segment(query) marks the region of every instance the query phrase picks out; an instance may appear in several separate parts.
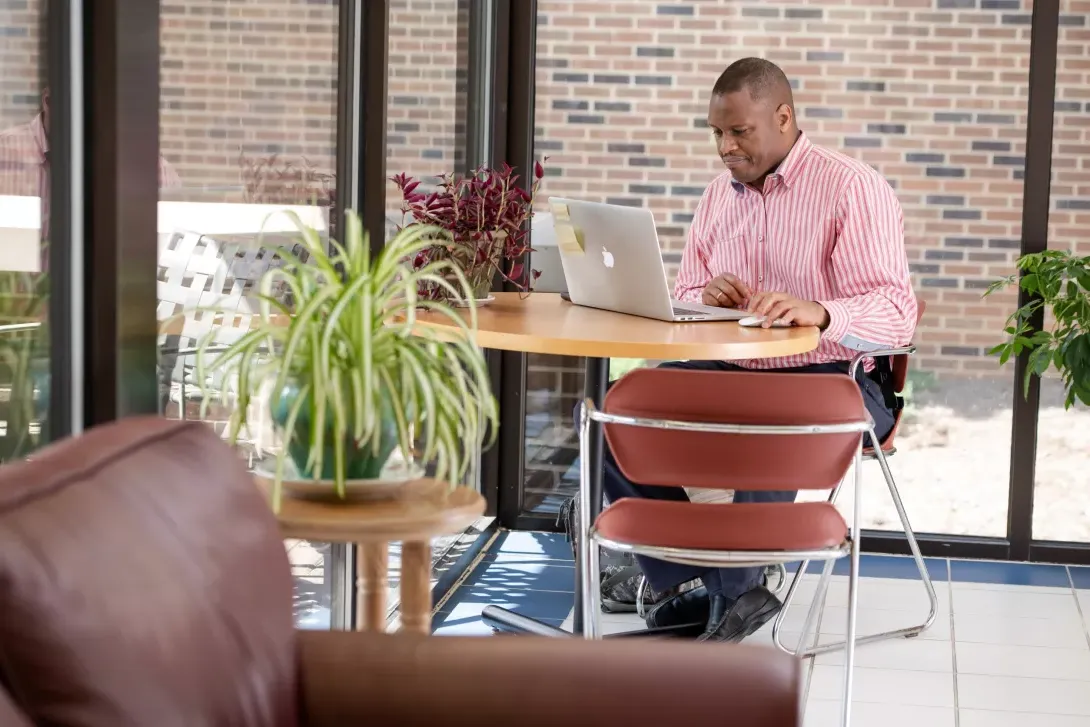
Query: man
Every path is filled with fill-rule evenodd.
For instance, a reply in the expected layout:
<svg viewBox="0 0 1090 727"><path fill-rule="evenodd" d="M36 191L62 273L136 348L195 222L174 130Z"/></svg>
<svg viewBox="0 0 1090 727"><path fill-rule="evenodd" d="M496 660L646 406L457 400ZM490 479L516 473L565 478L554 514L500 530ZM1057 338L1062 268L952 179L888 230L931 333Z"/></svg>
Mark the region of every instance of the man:
<svg viewBox="0 0 1090 727"><path fill-rule="evenodd" d="M0 195L36 197L41 198L41 239L48 240L50 185L49 165L50 97L49 88L42 91L40 112L30 121L0 133ZM161 156L159 162L159 188L181 187L181 181L174 168ZM43 271L46 256L43 248Z"/></svg>
<svg viewBox="0 0 1090 727"><path fill-rule="evenodd" d="M741 369L844 374L856 353L904 345L910 341L915 328L916 308L904 246L902 210L890 185L868 165L811 143L797 126L790 84L780 68L764 59L746 58L731 64L714 85L707 120L726 170L710 184L697 207L675 285L675 298L716 306L740 308L765 318L765 327L777 319L822 330L818 348L808 354L732 363L713 361L672 362L663 366L728 372ZM782 604L762 584L763 569L703 569L640 557L640 565L654 591L663 592L698 577L705 585L660 602L646 617L650 628L706 621L703 641L740 641L778 614ZM638 485L626 480L607 451L603 486L610 501L628 497L685 500L684 489ZM890 432L894 423L893 396L873 377L861 374L858 382L880 439ZM734 502L794 501L795 492L736 492Z"/></svg>

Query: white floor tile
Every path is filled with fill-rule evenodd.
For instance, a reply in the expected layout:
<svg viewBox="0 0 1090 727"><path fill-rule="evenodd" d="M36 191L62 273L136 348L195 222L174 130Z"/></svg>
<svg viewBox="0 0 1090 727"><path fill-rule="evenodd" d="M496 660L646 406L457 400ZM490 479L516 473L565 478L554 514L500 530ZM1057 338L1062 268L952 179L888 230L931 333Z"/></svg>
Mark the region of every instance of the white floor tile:
<svg viewBox="0 0 1090 727"><path fill-rule="evenodd" d="M772 647L776 649L772 639L772 630L770 626L766 626L745 640L746 644ZM797 650L799 641L801 634L797 631L785 631L781 633L781 641L788 649Z"/></svg>
<svg viewBox="0 0 1090 727"><path fill-rule="evenodd" d="M959 716L960 727L1090 727L1090 717L1084 716L1033 714L961 709Z"/></svg>
<svg viewBox="0 0 1090 727"><path fill-rule="evenodd" d="M859 667L868 668L953 673L953 657L951 642L918 639L885 641L857 646L855 653L855 664ZM843 664L844 651L837 651L818 656L815 663L819 665Z"/></svg>
<svg viewBox="0 0 1090 727"><path fill-rule="evenodd" d="M959 615L998 616L1020 618L1036 618L1079 623L1079 613L1075 598L1071 592L1063 593L1041 593L1014 591L998 591L975 589L966 589L955 583L953 587L953 611Z"/></svg>
<svg viewBox="0 0 1090 727"><path fill-rule="evenodd" d="M646 626L644 620L635 613L629 614L604 614L601 618L602 633L605 635L635 631L645 630Z"/></svg>
<svg viewBox="0 0 1090 727"><path fill-rule="evenodd" d="M953 708L955 704L953 675L948 673L855 668L853 680L853 702ZM839 666L815 665L811 678L809 696L811 700L835 700L839 698L843 683L843 668Z"/></svg>
<svg viewBox="0 0 1090 727"><path fill-rule="evenodd" d="M923 725L930 727L955 727L954 708L946 708L860 703L853 703L851 723L853 727L919 727ZM840 727L841 706L839 701L822 700L812 700L806 705L803 727Z"/></svg>
<svg viewBox="0 0 1090 727"><path fill-rule="evenodd" d="M1090 591L1077 591L1077 598L1085 625L1090 628Z"/></svg>
<svg viewBox="0 0 1090 727"><path fill-rule="evenodd" d="M921 608L918 612L860 608L857 614L857 631L860 636L909 627L923 623L927 616L927 610ZM821 633L826 635L843 636L846 632L847 608L826 605L821 620ZM931 627L919 635L920 639L950 641L950 619L948 614L940 611ZM798 622L800 631L806 609L799 609L800 615ZM795 614L789 612L787 621L791 621Z"/></svg>
<svg viewBox="0 0 1090 727"><path fill-rule="evenodd" d="M863 609L910 611L922 614L921 618L926 617L930 606L927 593L921 581L897 579L862 578L860 582L858 604ZM844 607L848 605L847 577L835 577L827 598L826 606ZM938 599L938 611L940 615L949 613L949 584L939 582L934 584Z"/></svg>
<svg viewBox="0 0 1090 727"><path fill-rule="evenodd" d="M1010 676L1043 679L1060 679L1090 681L1090 649L1069 649L970 643L956 643L957 674L975 674L999 676Z"/></svg>
<svg viewBox="0 0 1090 727"><path fill-rule="evenodd" d="M1027 679L1019 677L959 674L957 683L959 706L962 710L987 710L1005 712L1024 712L1030 714L1052 714L1090 716L1090 692L1085 681L1036 679ZM1025 727L1036 727L1035 723L1027 722Z"/></svg>
<svg viewBox="0 0 1090 727"><path fill-rule="evenodd" d="M988 616L977 614L954 612L954 632L957 642L1077 649L1088 648L1084 627L1075 620L1068 619L1020 618L1000 615Z"/></svg>
<svg viewBox="0 0 1090 727"><path fill-rule="evenodd" d="M964 590L984 590L1004 592L1038 593L1047 594L1063 594L1070 595L1073 590L1069 587L1058 587L1028 586L992 583L978 583L972 582L958 581L954 584L957 589Z"/></svg>

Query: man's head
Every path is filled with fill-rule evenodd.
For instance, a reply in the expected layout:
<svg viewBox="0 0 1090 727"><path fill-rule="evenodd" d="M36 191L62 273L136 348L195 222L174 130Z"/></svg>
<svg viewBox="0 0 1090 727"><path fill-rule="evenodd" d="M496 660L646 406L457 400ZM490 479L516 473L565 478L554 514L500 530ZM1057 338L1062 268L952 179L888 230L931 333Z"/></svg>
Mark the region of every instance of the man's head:
<svg viewBox="0 0 1090 727"><path fill-rule="evenodd" d="M798 136L790 83L781 69L773 63L760 58L745 58L732 63L721 75L713 88L707 122L713 132L720 156L737 180L748 183L758 182L786 157Z"/></svg>

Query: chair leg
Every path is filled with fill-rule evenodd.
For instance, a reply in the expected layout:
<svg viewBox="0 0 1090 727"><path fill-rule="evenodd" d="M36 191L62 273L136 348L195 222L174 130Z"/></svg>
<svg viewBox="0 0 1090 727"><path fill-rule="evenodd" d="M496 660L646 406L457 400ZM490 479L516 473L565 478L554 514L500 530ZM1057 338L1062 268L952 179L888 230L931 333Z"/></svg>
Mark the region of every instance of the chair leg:
<svg viewBox="0 0 1090 727"><path fill-rule="evenodd" d="M590 471L588 452L590 420L585 406L580 409L579 431L580 457L579 524L580 531L579 550L581 570L581 582L576 585L581 589L582 603L583 638L590 640L600 639L601 595L600 581L599 546L592 534L593 524L590 519L591 505L591 496L589 491Z"/></svg>
<svg viewBox="0 0 1090 727"><path fill-rule="evenodd" d="M646 619L646 610L644 601L648 586L646 576L642 575L640 577L636 595L636 611L638 616L642 619Z"/></svg>
<svg viewBox="0 0 1090 727"><path fill-rule="evenodd" d="M928 595L930 608L928 618L919 626L914 628L914 633L906 633L905 637L912 637L917 635L932 626L936 618L938 609L938 598L917 540L884 453L879 449L875 449L876 457L881 469L907 539L909 546Z"/></svg>
<svg viewBox="0 0 1090 727"><path fill-rule="evenodd" d="M807 637L807 633L802 634L798 643L794 649L790 648L781 642L781 631L786 615L793 601L797 588L806 572L809 561L803 561L798 569L785 597L781 609L774 622L772 632L774 645L786 653L804 658L809 655L803 645ZM805 622L804 629L808 627L816 616L816 611L824 599L823 591L827 588L829 577L831 573L831 562L827 562L823 569L823 573ZM835 503L843 485L843 479L831 492L827 501L831 504ZM817 637L814 643L816 648Z"/></svg>
<svg viewBox="0 0 1090 727"><path fill-rule="evenodd" d="M923 623L899 629L856 637L855 644L859 645L897 638L913 638L932 626L936 618L938 609L938 598L910 522L884 454L879 450L875 450L876 458L881 468L911 550L929 600L929 614ZM825 643L798 653L799 656L813 656L838 650L845 647L845 641ZM830 495L830 502L834 501L839 492L839 488Z"/></svg>
<svg viewBox="0 0 1090 727"><path fill-rule="evenodd" d="M857 624L860 538L858 526L854 526L848 587L849 591L848 596L847 621L845 645L845 658L842 712L842 727L850 727L850 722L853 692L853 674L856 640L857 636L856 632Z"/></svg>
<svg viewBox="0 0 1090 727"><path fill-rule="evenodd" d="M845 646L845 668L843 688L842 727L850 727L853 691L853 671L855 655L860 561L862 480L862 443L856 455L854 467L854 476L855 490L853 494L850 565L849 570L847 618ZM870 435L874 438L873 428Z"/></svg>

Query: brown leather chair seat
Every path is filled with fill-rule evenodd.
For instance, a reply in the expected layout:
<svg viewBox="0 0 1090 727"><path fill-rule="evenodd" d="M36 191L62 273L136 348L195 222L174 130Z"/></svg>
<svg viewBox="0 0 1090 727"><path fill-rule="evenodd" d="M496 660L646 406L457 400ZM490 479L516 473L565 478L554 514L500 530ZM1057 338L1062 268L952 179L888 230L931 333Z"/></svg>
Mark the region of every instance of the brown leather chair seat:
<svg viewBox="0 0 1090 727"><path fill-rule="evenodd" d="M799 503L753 503L701 504L679 501L659 501L647 499L621 499L604 511L597 520L597 534L616 543L714 551L804 551L835 548L844 544L848 536L848 525L835 507L827 502Z"/></svg>

